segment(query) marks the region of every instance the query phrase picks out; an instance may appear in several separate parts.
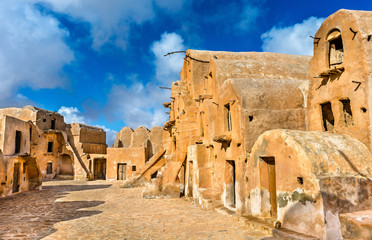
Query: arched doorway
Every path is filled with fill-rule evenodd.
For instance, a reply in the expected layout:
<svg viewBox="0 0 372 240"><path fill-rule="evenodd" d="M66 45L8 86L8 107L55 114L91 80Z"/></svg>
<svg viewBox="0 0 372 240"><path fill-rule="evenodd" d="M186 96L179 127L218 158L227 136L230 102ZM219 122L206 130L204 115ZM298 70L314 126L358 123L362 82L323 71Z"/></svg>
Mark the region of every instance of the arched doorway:
<svg viewBox="0 0 372 240"><path fill-rule="evenodd" d="M74 174L73 163L71 156L67 155L68 154L63 154L62 156L60 170L60 175L72 175Z"/></svg>

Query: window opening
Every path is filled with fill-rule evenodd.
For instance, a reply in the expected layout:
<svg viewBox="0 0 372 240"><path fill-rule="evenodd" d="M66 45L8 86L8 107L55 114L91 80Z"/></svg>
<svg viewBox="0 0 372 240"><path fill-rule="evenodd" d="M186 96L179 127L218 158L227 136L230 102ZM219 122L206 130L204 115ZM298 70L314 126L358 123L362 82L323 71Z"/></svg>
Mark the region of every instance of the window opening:
<svg viewBox="0 0 372 240"><path fill-rule="evenodd" d="M342 102L343 111L344 121L347 127L349 125L354 125L352 113L351 109L350 100L348 99L344 100L340 100L341 104Z"/></svg>
<svg viewBox="0 0 372 240"><path fill-rule="evenodd" d="M300 185L303 185L303 177L297 177L297 180Z"/></svg>
<svg viewBox="0 0 372 240"><path fill-rule="evenodd" d="M55 129L55 127L56 119L52 119L51 122L51 129Z"/></svg>
<svg viewBox="0 0 372 240"><path fill-rule="evenodd" d="M225 107L226 116L227 130L230 131L232 130L232 124L231 117L230 104L226 104Z"/></svg>
<svg viewBox="0 0 372 240"><path fill-rule="evenodd" d="M48 142L48 147L47 152L50 152L48 153L53 152L53 142Z"/></svg>
<svg viewBox="0 0 372 240"><path fill-rule="evenodd" d="M15 146L15 153L20 153L21 147L21 138L22 134L21 131L16 131Z"/></svg>
<svg viewBox="0 0 372 240"><path fill-rule="evenodd" d="M335 30L328 35L327 39L329 42L329 66L331 67L343 63L344 54L343 45L341 34L342 33L338 30Z"/></svg>
<svg viewBox="0 0 372 240"><path fill-rule="evenodd" d="M136 171L136 166L134 164L132 167L132 171Z"/></svg>
<svg viewBox="0 0 372 240"><path fill-rule="evenodd" d="M153 179L157 177L158 171L154 172L151 176L151 179Z"/></svg>
<svg viewBox="0 0 372 240"><path fill-rule="evenodd" d="M325 131L332 131L334 127L334 116L332 111L332 107L330 102L326 102L326 103L321 104L322 115L323 121L323 126Z"/></svg>

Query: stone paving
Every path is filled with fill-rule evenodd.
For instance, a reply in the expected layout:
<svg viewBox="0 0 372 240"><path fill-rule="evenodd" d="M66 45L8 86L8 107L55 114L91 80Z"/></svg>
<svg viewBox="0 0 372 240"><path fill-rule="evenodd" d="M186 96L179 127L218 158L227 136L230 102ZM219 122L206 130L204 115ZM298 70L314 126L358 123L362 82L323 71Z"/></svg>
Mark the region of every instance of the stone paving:
<svg viewBox="0 0 372 240"><path fill-rule="evenodd" d="M5 198L0 198L0 239L260 239L266 236L262 233L251 230L241 222L213 211L204 211L194 204L183 199L141 199L141 188L127 189L120 188L120 182L94 181L90 182L68 181L49 181L43 183L43 190L38 190L21 193Z"/></svg>

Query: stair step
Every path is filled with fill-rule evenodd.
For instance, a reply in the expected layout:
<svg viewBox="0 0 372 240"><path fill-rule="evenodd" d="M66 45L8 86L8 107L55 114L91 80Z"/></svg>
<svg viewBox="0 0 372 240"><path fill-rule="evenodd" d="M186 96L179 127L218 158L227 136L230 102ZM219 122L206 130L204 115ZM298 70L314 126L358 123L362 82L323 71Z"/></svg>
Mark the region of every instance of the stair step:
<svg viewBox="0 0 372 240"><path fill-rule="evenodd" d="M280 240L319 240L319 238L312 236L300 233L284 228L278 228L280 229L275 229L272 231L273 235L274 238Z"/></svg>
<svg viewBox="0 0 372 240"><path fill-rule="evenodd" d="M256 230L265 234L272 235L274 227L274 221L277 219L269 218L263 218L265 219L258 218L251 216L243 216L239 215L233 211L225 207L220 207L222 208L217 208L215 209L217 212L227 216L234 217L238 219L239 221L244 222L246 226L247 226L253 230Z"/></svg>

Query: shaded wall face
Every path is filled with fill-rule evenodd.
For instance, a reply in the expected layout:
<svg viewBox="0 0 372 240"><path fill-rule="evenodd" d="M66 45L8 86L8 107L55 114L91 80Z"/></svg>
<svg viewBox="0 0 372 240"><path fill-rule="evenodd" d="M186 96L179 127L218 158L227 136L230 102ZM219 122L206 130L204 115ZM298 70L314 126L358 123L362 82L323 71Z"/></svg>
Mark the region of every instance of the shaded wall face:
<svg viewBox="0 0 372 240"><path fill-rule="evenodd" d="M29 154L30 152L30 130L31 126L28 123L18 119L10 117L5 117L2 122L3 126L2 125L3 133L2 132L3 143L2 150L4 155Z"/></svg>
<svg viewBox="0 0 372 240"><path fill-rule="evenodd" d="M39 188L41 185L41 177L36 160L35 158L27 157L25 158L17 156L5 156L4 159L7 162L6 167L6 172L5 174L6 178L2 182L1 188L2 192L0 192L0 197L11 195L12 193L21 192L25 191Z"/></svg>
<svg viewBox="0 0 372 240"><path fill-rule="evenodd" d="M114 147L120 148L121 147L126 148L130 147L130 146L132 142L132 137L133 131L131 128L127 127L123 129L117 134L117 137L114 144Z"/></svg>
<svg viewBox="0 0 372 240"><path fill-rule="evenodd" d="M36 122L33 123L42 130L54 129L57 130L65 130L66 125L64 121L64 117L59 114L50 112L48 111L41 110L37 111L37 117Z"/></svg>
<svg viewBox="0 0 372 240"><path fill-rule="evenodd" d="M43 177L47 177L47 175L51 175L60 174L62 157L61 156L64 149L64 140L61 134L51 133L44 134L35 147L33 145L32 156L36 156L41 173Z"/></svg>
<svg viewBox="0 0 372 240"><path fill-rule="evenodd" d="M355 20L354 15L346 11L341 11L331 16L326 20L318 31L315 37L320 39L318 43L314 45L314 56L310 64L310 73L311 85L308 99L309 109L308 114L309 126L309 130L324 131L329 131L343 134L347 134L361 141L370 147L370 131L366 130L370 128L370 109L368 101L369 90L368 83L371 74L366 67L367 63L365 52L366 46L369 42L363 37L358 24ZM337 64L335 64L334 53L334 41L342 42L342 56L338 56ZM330 40L332 35L339 31L340 37L335 40ZM328 70L337 68L341 71L336 70L332 72ZM358 32L355 36L351 29Z"/></svg>
<svg viewBox="0 0 372 240"><path fill-rule="evenodd" d="M141 128L137 128L133 133L132 138L132 142L131 147L136 148L141 147L145 147L145 145L149 139L149 130L143 127L139 127Z"/></svg>
<svg viewBox="0 0 372 240"><path fill-rule="evenodd" d="M153 127L150 132L150 141L152 146L152 150L153 154L155 154L162 149L163 145L163 127Z"/></svg>
<svg viewBox="0 0 372 240"><path fill-rule="evenodd" d="M80 131L80 142L83 143L103 144L106 144L106 134L104 131L100 130L91 129L87 128L81 128Z"/></svg>

